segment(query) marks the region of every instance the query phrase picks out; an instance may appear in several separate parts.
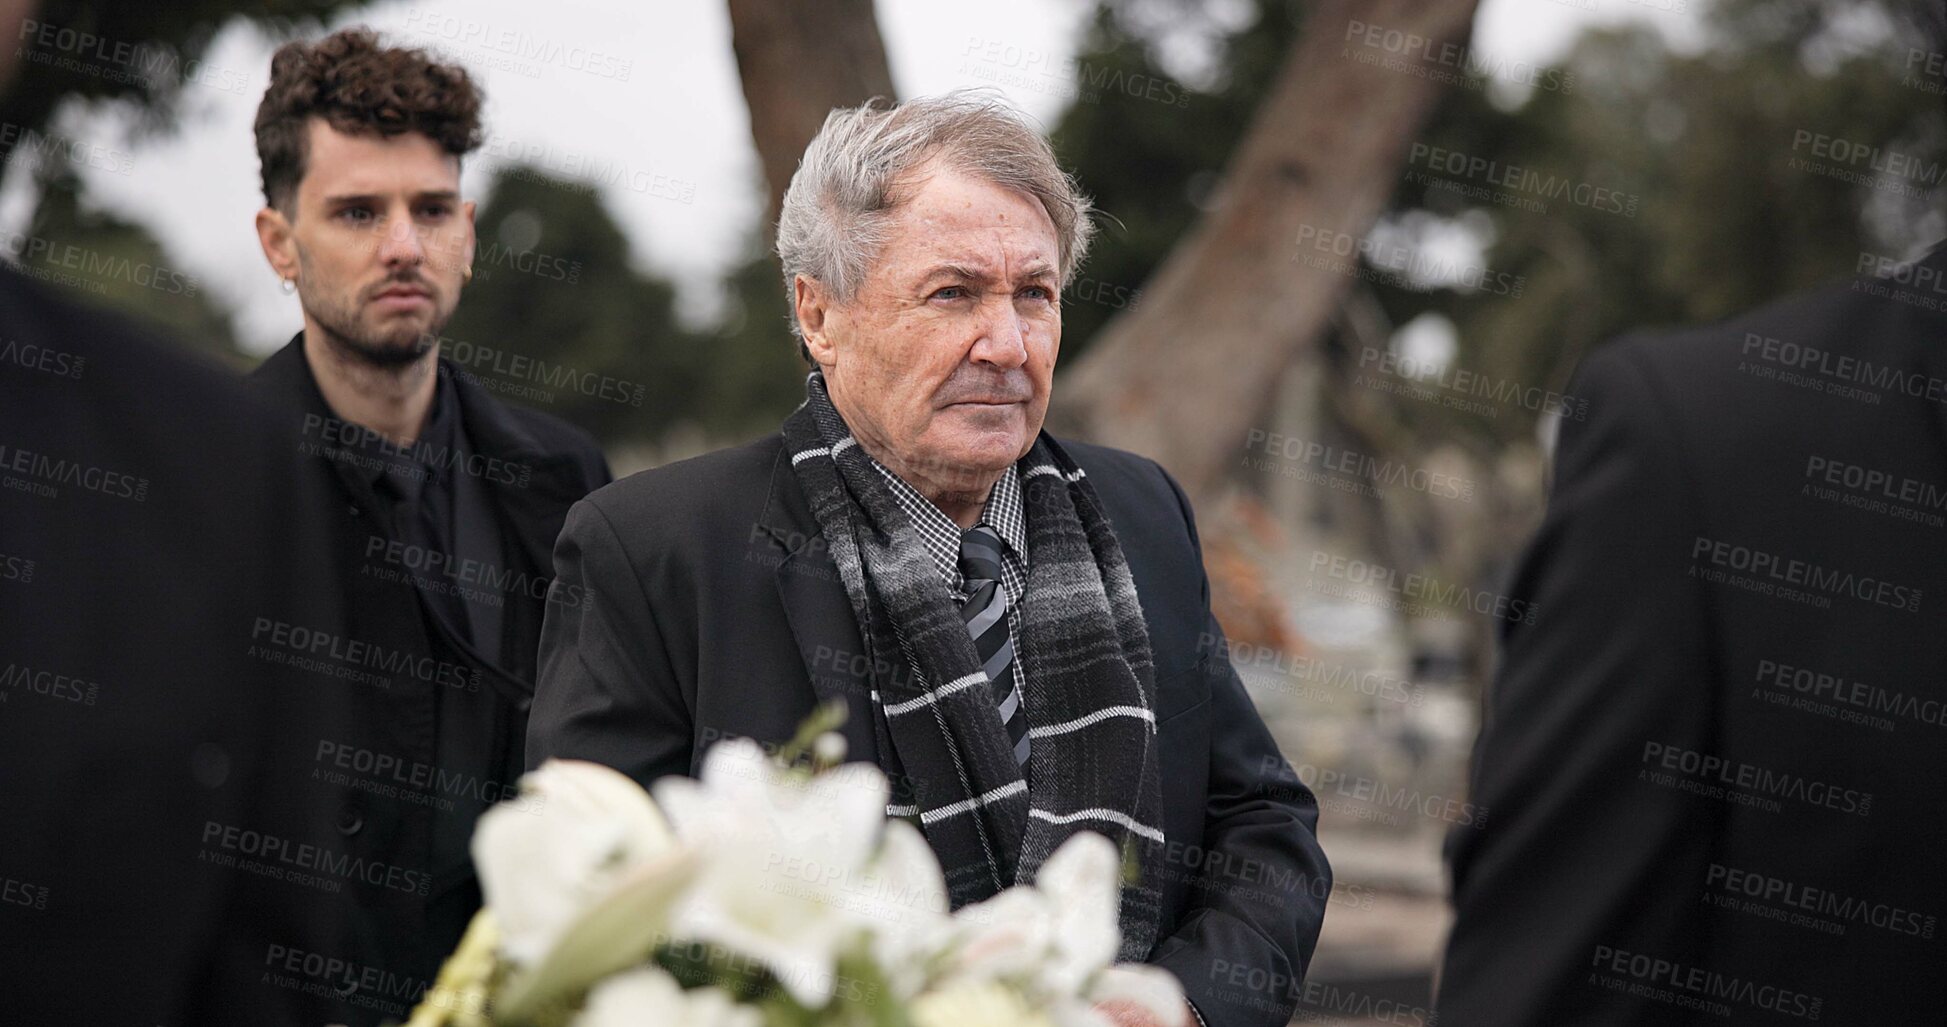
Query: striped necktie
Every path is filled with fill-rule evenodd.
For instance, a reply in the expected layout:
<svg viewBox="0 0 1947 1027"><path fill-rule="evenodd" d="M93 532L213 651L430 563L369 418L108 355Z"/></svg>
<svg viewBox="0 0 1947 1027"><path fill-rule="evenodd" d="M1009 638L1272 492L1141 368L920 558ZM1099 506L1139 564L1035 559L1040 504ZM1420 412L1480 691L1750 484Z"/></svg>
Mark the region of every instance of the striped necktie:
<svg viewBox="0 0 1947 1027"><path fill-rule="evenodd" d="M983 524L962 532L958 565L966 581L967 596L961 612L992 688L992 695L1012 743L1016 761L1025 768L1029 753L1028 727L1016 673L1012 640L1007 621L1008 602L1001 581L1002 542L995 531Z"/></svg>

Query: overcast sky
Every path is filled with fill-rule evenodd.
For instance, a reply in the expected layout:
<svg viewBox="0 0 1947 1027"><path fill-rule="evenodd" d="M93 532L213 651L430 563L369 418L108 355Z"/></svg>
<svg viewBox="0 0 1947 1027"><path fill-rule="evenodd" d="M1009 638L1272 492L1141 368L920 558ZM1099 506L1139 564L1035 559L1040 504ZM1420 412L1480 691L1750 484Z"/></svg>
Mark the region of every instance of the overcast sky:
<svg viewBox="0 0 1947 1027"><path fill-rule="evenodd" d="M430 47L466 64L485 83L490 143L467 167L462 188L479 197L495 167L522 153L547 168L596 176L610 211L630 233L636 262L677 280L689 315L708 316L718 275L741 254L759 216L760 182L722 0L426 0L373 5L343 20L370 24L399 42ZM130 141L118 119L92 111L69 129L81 138L127 156L84 171L91 198L151 228L168 249L172 262L238 311L238 334L247 347L264 352L282 343L299 323L295 299L282 295L258 248L250 222L261 203L251 125L275 42L241 24L219 37L185 102L178 128L164 137ZM878 0L878 13L899 95L914 96L968 86L997 85L1019 106L1048 125L1065 106L1069 80L1060 71L1093 7L1089 0L988 0L960 5L931 0ZM1632 18L1653 21L1680 37L1694 32L1694 16L1663 11L1673 0L1484 0L1474 46L1491 60L1546 62L1590 24ZM18 167L0 190L0 229L17 233L29 213ZM1166 52L1174 70L1195 79L1203 56L1196 33L1187 33ZM1235 0L1215 0L1209 5L1218 24L1236 16Z"/></svg>

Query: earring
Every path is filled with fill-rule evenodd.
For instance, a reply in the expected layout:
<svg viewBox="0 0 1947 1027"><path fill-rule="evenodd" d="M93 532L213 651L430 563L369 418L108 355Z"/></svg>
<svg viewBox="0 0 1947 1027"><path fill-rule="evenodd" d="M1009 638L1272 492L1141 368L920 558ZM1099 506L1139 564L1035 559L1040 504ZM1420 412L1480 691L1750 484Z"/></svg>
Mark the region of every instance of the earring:
<svg viewBox="0 0 1947 1027"><path fill-rule="evenodd" d="M463 266L462 272L463 278L463 283L470 283L474 276L474 271L473 267L470 263Z"/></svg>
<svg viewBox="0 0 1947 1027"><path fill-rule="evenodd" d="M282 278L280 287L283 294L290 295L296 290L297 285L294 278Z"/></svg>

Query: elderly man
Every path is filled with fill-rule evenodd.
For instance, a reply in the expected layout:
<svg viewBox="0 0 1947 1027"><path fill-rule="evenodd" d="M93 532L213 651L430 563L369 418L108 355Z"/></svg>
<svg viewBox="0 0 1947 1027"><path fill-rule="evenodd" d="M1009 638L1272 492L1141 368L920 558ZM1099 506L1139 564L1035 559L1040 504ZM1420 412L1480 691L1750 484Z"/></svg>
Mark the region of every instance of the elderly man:
<svg viewBox="0 0 1947 1027"><path fill-rule="evenodd" d="M1061 334L1060 291L1081 262L1090 235L1089 204L1021 115L976 95L834 112L807 150L783 202L776 238L809 373L806 401L773 436L634 476L575 505L556 549L557 575L592 601L548 611L529 737L529 763L556 756L600 760L645 781L698 770L708 743L725 736L786 740L820 702L844 702L850 756L884 766L895 783L890 815L914 817L942 862L956 907L1027 880L1066 837L1095 830L1122 844L1139 871L1123 890L1123 959L1149 960L1180 977L1197 1017L1210 1024L1286 1024L1318 932L1331 878L1314 833L1316 803L1286 765L1228 662L1212 615L1191 510L1176 483L1152 460L1041 433ZM1126 1009L1106 1011L1128 1023L1153 1022Z"/></svg>

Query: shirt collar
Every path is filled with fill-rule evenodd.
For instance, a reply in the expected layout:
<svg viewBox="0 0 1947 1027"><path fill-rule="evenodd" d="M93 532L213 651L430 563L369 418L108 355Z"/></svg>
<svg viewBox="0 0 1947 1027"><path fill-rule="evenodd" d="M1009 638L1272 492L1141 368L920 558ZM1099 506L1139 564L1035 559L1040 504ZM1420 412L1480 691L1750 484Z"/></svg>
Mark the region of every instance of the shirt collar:
<svg viewBox="0 0 1947 1027"><path fill-rule="evenodd" d="M428 485L442 478L441 466L451 466L453 451L458 444L457 397L444 369L440 366L432 405L424 427L417 439L407 446L374 445L373 460L359 464L368 484L376 488L388 478L390 490L406 502L416 501Z"/></svg>
<svg viewBox="0 0 1947 1027"><path fill-rule="evenodd" d="M961 577L958 567L962 528L937 506L910 484L868 454L872 465L887 481L895 499L912 520L920 537L948 582L957 583ZM994 483L977 524L986 524L999 536L1009 554L1025 566L1027 557L1023 495L1017 467L1011 464Z"/></svg>

